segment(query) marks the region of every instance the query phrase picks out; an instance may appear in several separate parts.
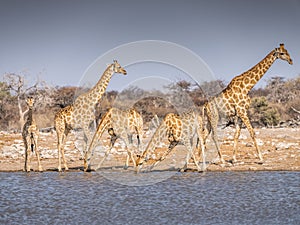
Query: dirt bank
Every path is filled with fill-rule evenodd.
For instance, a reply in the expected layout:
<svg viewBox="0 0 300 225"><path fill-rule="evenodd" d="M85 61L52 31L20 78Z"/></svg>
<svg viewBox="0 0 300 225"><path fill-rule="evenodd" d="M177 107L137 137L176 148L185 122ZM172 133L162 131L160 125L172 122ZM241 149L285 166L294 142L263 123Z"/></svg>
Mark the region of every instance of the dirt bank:
<svg viewBox="0 0 300 225"><path fill-rule="evenodd" d="M285 171L300 171L300 128L255 129L256 134L264 159L264 163L259 165L257 156L251 140L246 130L243 130L239 141L237 158L238 162L234 165L229 161L232 159L233 147L233 137L234 131L231 127L219 132L219 138L222 142L221 149L226 161L225 165L208 164L208 171L276 171L280 170ZM0 132L0 171L23 171L24 163L24 149L22 139L20 134L13 134L5 132ZM41 133L39 143L40 154L44 171L56 171L57 166L56 133ZM77 149L82 149L80 134L74 132L69 135L65 150L68 165L71 171L78 171L82 170L83 161L81 152ZM165 161L156 168L161 169L180 168L184 163L186 152L184 146L178 146L170 154ZM126 153L122 141L118 140L115 147L110 155L103 165L103 167L110 167L123 166L126 158ZM210 140L208 141L207 158L208 162L214 161L217 156L214 146ZM103 155L104 147L100 147L95 152L92 162L92 169L95 167ZM31 167L33 171L37 171L37 159L33 154ZM144 137L143 144L146 145L152 135L149 131ZM108 146L109 141L106 135L101 142L101 146ZM165 151L167 142L161 145L158 151ZM189 166L192 172L195 168L192 162Z"/></svg>

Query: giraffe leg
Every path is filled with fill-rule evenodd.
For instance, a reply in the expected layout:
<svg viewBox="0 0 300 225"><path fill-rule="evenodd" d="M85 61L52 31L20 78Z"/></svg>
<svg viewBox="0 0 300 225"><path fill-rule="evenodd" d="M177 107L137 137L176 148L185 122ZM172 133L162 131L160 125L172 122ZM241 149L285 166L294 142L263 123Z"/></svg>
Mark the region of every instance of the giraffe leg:
<svg viewBox="0 0 300 225"><path fill-rule="evenodd" d="M202 171L206 171L206 159L205 150L205 146L203 145L201 146L202 158Z"/></svg>
<svg viewBox="0 0 300 225"><path fill-rule="evenodd" d="M150 170L151 170L156 166L157 166L159 162L163 161L167 156L179 142L177 141L172 141L169 146L167 151L151 166L150 167L149 171Z"/></svg>
<svg viewBox="0 0 300 225"><path fill-rule="evenodd" d="M203 143L205 147L206 145L206 141L208 137L212 131L211 125L208 121L206 128L206 131L203 125L203 131L201 133L203 136ZM197 148L198 146L198 141L200 141L198 136L197 143Z"/></svg>
<svg viewBox="0 0 300 225"><path fill-rule="evenodd" d="M207 127L208 131L207 136L204 136L204 146L206 143L206 139L210 133L211 131L212 133L212 138L215 145L217 149L221 164L225 163L225 162L221 153L219 144L217 136L217 127L219 119L219 115L217 107L213 104L208 104L205 108L205 110L204 110L207 117L208 122Z"/></svg>
<svg viewBox="0 0 300 225"><path fill-rule="evenodd" d="M133 155L133 152L129 149L132 149L132 144L130 144L127 142L128 143L124 142L126 143L127 156L124 169L127 169L127 167L128 169L130 158L133 163L133 166L135 169L136 165L136 161Z"/></svg>
<svg viewBox="0 0 300 225"><path fill-rule="evenodd" d="M198 136L197 139L196 144L196 148L199 149L199 142L201 145L201 142L206 149L206 141L208 137L211 132L211 128L210 130L208 129L201 129L203 130L199 131L199 136L200 134L202 138L201 138L203 140L200 140L200 139Z"/></svg>
<svg viewBox="0 0 300 225"><path fill-rule="evenodd" d="M84 163L84 171L85 173L88 169L89 165L89 153L87 150L88 143L87 145L88 139L86 135L85 128L84 130L84 142L83 147Z"/></svg>
<svg viewBox="0 0 300 225"><path fill-rule="evenodd" d="M25 152L27 160L26 161L25 171L28 172L30 172L31 154L31 146L30 137L28 137L30 136L26 137L26 154Z"/></svg>
<svg viewBox="0 0 300 225"><path fill-rule="evenodd" d="M126 169L128 168L130 159L131 159L134 165L134 169L136 166L136 158L135 160L132 150L131 152L132 146L132 134L130 134L126 127L118 127L117 132L119 135L120 139L124 141L126 146L127 156L125 164L124 169Z"/></svg>
<svg viewBox="0 0 300 225"><path fill-rule="evenodd" d="M225 160L223 158L222 153L221 153L219 144L216 129L217 131L217 123L213 125L212 126L212 138L217 149L218 153L221 163L222 164L226 163L225 162Z"/></svg>
<svg viewBox="0 0 300 225"><path fill-rule="evenodd" d="M127 157L125 163L124 169L128 169L129 164L130 160L130 158L133 159L132 157L132 153L133 152L129 151L128 147L130 142L130 148L132 147L133 139L133 135L131 134L127 134L128 142L127 144L125 140L123 141L126 143ZM135 164L135 160L133 160L134 165ZM123 135L125 135L124 133L123 131Z"/></svg>
<svg viewBox="0 0 300 225"><path fill-rule="evenodd" d="M31 159L31 149L29 148L27 148L27 161L26 172L30 172L31 168L30 169Z"/></svg>
<svg viewBox="0 0 300 225"><path fill-rule="evenodd" d="M241 131L241 126L240 122L236 119L235 123L236 125L234 137L234 143L233 150L234 148L233 158L232 162L234 163L238 161L236 159L237 147L238 141Z"/></svg>
<svg viewBox="0 0 300 225"><path fill-rule="evenodd" d="M192 156L194 162L196 166L198 171L200 172L204 170L199 166L199 165L195 155L192 148L190 150L191 152L190 153Z"/></svg>
<svg viewBox="0 0 300 225"><path fill-rule="evenodd" d="M30 171L30 167L28 171L28 159L30 152L29 150L28 152L28 145L27 140L28 139L24 138L25 148L25 157L24 170L25 172L29 172Z"/></svg>
<svg viewBox="0 0 300 225"><path fill-rule="evenodd" d="M40 160L40 156L37 143L38 141L38 137L36 133L32 139L36 155L38 162L38 168L39 172L42 172L43 170Z"/></svg>
<svg viewBox="0 0 300 225"><path fill-rule="evenodd" d="M63 160L64 166L66 171L70 170L69 169L66 162L64 151L64 149L61 150L61 155Z"/></svg>
<svg viewBox="0 0 300 225"><path fill-rule="evenodd" d="M189 149L186 156L186 160L184 165L180 170L180 172L185 172L187 170L189 161L191 158L191 153Z"/></svg>
<svg viewBox="0 0 300 225"><path fill-rule="evenodd" d="M134 169L136 166L136 160L135 160L133 152L130 150L128 149L133 147L131 146L133 145L129 145L129 147L127 147L127 155L128 153L126 162L125 167L126 168L128 168L129 163L129 159L131 159L133 163Z"/></svg>
<svg viewBox="0 0 300 225"><path fill-rule="evenodd" d="M196 140L200 142L200 145L197 146L197 151L200 156L200 149L201 147L202 159L202 171L206 171L206 165L205 150L204 138L202 138L206 136L202 136L200 135L203 135L203 133L200 133L199 137L200 136L200 137ZM199 134L199 131L198 132Z"/></svg>
<svg viewBox="0 0 300 225"><path fill-rule="evenodd" d="M198 171L201 171L201 169L198 163L198 160L197 160L195 155L193 151L192 144L189 140L183 140L183 143L186 147L188 152L187 153L186 158L186 162L184 166L180 171L182 172L186 171L186 170L188 166L189 161L191 158L191 156L196 166ZM198 143L198 140L197 141Z"/></svg>
<svg viewBox="0 0 300 225"><path fill-rule="evenodd" d="M261 163L263 160L263 158L260 150L257 144L257 143L254 130L247 115L248 114L241 114L243 115L239 115L239 116L245 125L249 132L255 147L259 158Z"/></svg>
<svg viewBox="0 0 300 225"><path fill-rule="evenodd" d="M110 146L108 150L106 151L104 156L100 162L99 163L97 167L96 168L97 171L101 166L111 151L118 137L117 137L115 133L108 133L111 135Z"/></svg>
<svg viewBox="0 0 300 225"><path fill-rule="evenodd" d="M66 129L61 136L60 140L59 153L59 164L58 171L61 171L61 158L62 158L66 172L68 169L68 167L66 161L64 152L64 148L67 136L69 132L69 131L70 130Z"/></svg>
<svg viewBox="0 0 300 225"><path fill-rule="evenodd" d="M134 155L131 149L132 149L133 145L132 144L132 135L127 135L127 139L125 138L126 134L125 133L127 132L123 132L121 135L121 137L125 143L126 145L127 153L127 157L125 165L125 167L123 168L127 169L129 165L129 159L131 159L133 163L134 168L136 168L136 161L134 157Z"/></svg>
<svg viewBox="0 0 300 225"><path fill-rule="evenodd" d="M84 151L84 171L86 172L90 167L91 153L92 152L88 150L88 148L90 144L92 139L91 136L92 138L89 128L89 124L88 124L83 128L84 132L85 141L84 145L83 149L84 147L83 153Z"/></svg>
<svg viewBox="0 0 300 225"><path fill-rule="evenodd" d="M58 157L58 170L59 172L63 171L61 169L61 153L62 149L63 135L63 131L62 131L57 128L56 130L57 134L57 141Z"/></svg>
<svg viewBox="0 0 300 225"><path fill-rule="evenodd" d="M58 172L61 172L61 147L60 143L59 143L57 148L58 150ZM59 142L61 141L57 141Z"/></svg>
<svg viewBox="0 0 300 225"><path fill-rule="evenodd" d="M99 163L97 167L96 168L97 171L101 166L109 154L112 148L111 146L105 153L104 157L102 159Z"/></svg>

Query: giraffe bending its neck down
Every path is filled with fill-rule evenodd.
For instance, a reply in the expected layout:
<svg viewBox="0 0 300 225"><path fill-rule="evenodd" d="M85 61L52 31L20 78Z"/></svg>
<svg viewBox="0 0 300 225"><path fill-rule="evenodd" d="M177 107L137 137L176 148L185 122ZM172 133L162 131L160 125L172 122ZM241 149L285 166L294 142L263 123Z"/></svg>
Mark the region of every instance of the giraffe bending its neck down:
<svg viewBox="0 0 300 225"><path fill-rule="evenodd" d="M115 108L111 108L103 117L93 137L87 152L89 158L91 153L96 146L98 142L106 129L111 137L110 146L108 150L106 151L105 155L98 165L96 169L100 168L102 164L110 152L114 145L116 140L120 138L125 142L128 155L126 161L125 168L127 168L129 163L130 157L133 162L135 167L135 160L133 156L133 152L131 150L132 142L132 138L133 134L137 134L138 146L140 146L142 133L143 129L143 120L140 114L134 109L127 110L123 110Z"/></svg>
<svg viewBox="0 0 300 225"><path fill-rule="evenodd" d="M149 154L153 152L158 145L162 142L165 137L168 137L169 145L167 150L151 167L151 169L156 166L159 162L163 161L166 157L178 143L182 143L186 146L187 150L186 162L184 166L181 170L185 170L192 155L193 160L197 167L198 171L205 171L205 155L204 150L205 148L203 139L204 131L202 126L203 122L202 119L195 111L191 110L191 111L183 113L180 116L173 113L167 114L162 122L153 135L145 150L141 156L139 156L136 162L137 168L137 173L141 169L143 164L149 156ZM199 139L202 154L203 164L201 169L195 157L193 146L193 139L196 134Z"/></svg>
<svg viewBox="0 0 300 225"><path fill-rule="evenodd" d="M89 128L91 123L95 120L95 107L103 95L113 74L116 73L120 73L126 75L127 73L125 69L121 67L119 63L115 59L114 62L107 67L97 84L87 92L77 97L72 105L67 106L56 113L54 123L57 134L58 142L58 171L61 171L61 156L62 156L65 168L65 170L68 170L64 154L64 146L68 134L71 129L82 128L84 133L85 140L84 151L85 156L87 146L90 141L91 137L91 133ZM86 157L84 160L86 166L86 160ZM87 168L83 168L86 170Z"/></svg>
<svg viewBox="0 0 300 225"><path fill-rule="evenodd" d="M236 156L238 139L240 135L241 127L242 123L244 123L250 134L257 152L257 153L261 163L263 161L263 157L257 143L254 131L247 114L250 104L250 98L248 94L249 92L262 77L274 62L277 59L285 60L292 65L292 60L288 52L284 47L284 44L280 44L280 47L273 50L262 60L256 65L249 70L238 76L234 77L227 87L219 94L211 98L204 106L204 114L206 114L208 121L208 136L211 131L212 133L212 138L217 148L221 163L225 162L220 151L220 149L217 138L217 128L219 117L219 115L224 115L230 120L235 122L236 128L234 139L234 145L233 162L236 162ZM207 136L205 138L206 141Z"/></svg>
<svg viewBox="0 0 300 225"><path fill-rule="evenodd" d="M31 152L35 151L38 161L38 168L40 172L43 171L40 160L39 152L37 143L39 135L39 131L37 127L36 123L33 117L33 112L34 98L30 97L26 99L27 107L28 105L28 110L25 115L27 118L25 123L23 127L22 135L25 147L25 162L24 169L26 172L30 172L30 164Z"/></svg>

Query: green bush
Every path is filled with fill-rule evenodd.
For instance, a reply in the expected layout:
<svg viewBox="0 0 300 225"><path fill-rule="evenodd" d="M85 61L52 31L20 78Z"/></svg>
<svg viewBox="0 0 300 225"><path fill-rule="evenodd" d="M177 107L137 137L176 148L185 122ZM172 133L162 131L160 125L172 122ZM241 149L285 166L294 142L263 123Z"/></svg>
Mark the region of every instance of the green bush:
<svg viewBox="0 0 300 225"><path fill-rule="evenodd" d="M280 120L280 116L277 109L272 107L270 108L269 108L265 111L263 113L261 118L261 122L266 126L275 126L279 124Z"/></svg>
<svg viewBox="0 0 300 225"><path fill-rule="evenodd" d="M280 120L280 115L277 108L275 107L270 106L269 103L265 97L256 97L252 99L252 100L249 114L252 122L258 123L259 125L266 126L275 126L279 124Z"/></svg>

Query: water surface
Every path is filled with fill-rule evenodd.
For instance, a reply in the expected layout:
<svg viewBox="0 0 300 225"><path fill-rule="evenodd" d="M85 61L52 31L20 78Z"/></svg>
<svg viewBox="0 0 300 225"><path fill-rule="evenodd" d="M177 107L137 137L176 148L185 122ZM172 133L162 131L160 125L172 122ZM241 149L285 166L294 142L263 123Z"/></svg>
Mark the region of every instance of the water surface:
<svg viewBox="0 0 300 225"><path fill-rule="evenodd" d="M2 173L0 175L0 224L78 224L82 223L95 224L300 224L300 181L298 172L208 172L203 174L199 173L183 173L171 172L174 174L166 180L151 185L141 186L130 186L121 184L106 178L99 173L85 173L81 172L57 173L53 172L37 173ZM152 180L153 174L146 173L138 176L150 176Z"/></svg>

